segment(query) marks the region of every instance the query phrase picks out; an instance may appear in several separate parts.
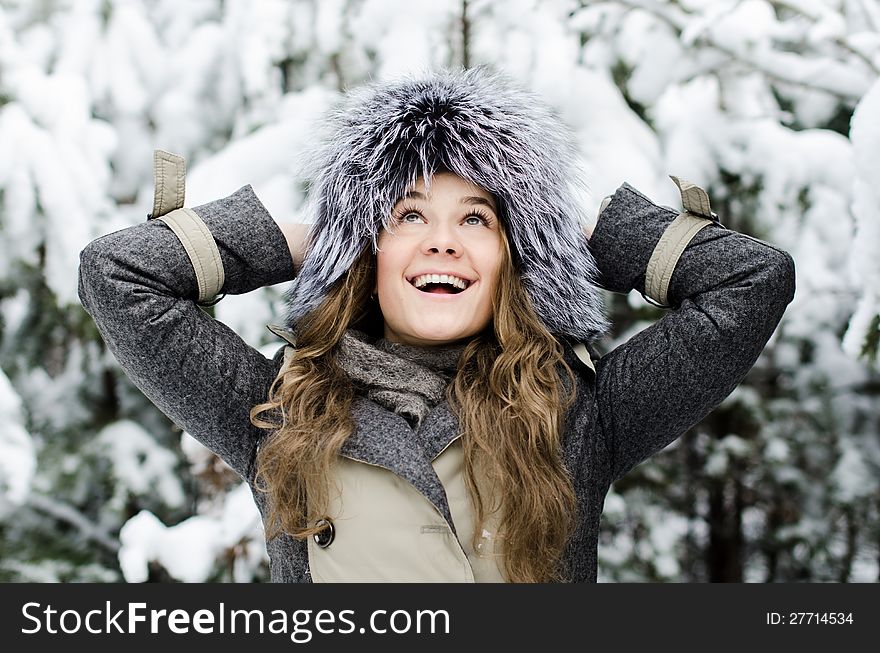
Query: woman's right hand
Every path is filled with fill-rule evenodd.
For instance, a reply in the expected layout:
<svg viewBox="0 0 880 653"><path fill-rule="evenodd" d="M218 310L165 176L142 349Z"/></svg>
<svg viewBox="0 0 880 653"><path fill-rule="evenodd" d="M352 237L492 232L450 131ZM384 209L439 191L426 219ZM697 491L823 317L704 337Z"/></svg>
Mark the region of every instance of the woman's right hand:
<svg viewBox="0 0 880 653"><path fill-rule="evenodd" d="M295 274L298 275L305 255L305 250L306 238L311 224L290 223L278 224L286 239L293 261Z"/></svg>

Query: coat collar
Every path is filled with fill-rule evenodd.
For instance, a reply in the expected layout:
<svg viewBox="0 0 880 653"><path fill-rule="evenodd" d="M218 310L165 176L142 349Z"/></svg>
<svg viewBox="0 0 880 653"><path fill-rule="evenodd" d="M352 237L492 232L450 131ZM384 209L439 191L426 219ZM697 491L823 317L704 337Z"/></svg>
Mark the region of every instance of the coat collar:
<svg viewBox="0 0 880 653"><path fill-rule="evenodd" d="M361 396L355 396L351 409L356 428L343 445L340 452L344 456L360 462L378 466L388 470L407 481L429 500L454 530L454 525L444 488L432 464L432 459L459 436L458 421L444 400L428 413L418 430L414 431L404 418Z"/></svg>

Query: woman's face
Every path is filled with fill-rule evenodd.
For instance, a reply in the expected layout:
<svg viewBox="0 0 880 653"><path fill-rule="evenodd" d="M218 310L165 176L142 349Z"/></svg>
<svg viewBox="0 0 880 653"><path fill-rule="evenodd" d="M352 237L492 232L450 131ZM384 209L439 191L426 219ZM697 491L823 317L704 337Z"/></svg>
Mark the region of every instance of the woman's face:
<svg viewBox="0 0 880 653"><path fill-rule="evenodd" d="M413 345L425 346L449 344L477 334L487 326L492 316L492 298L498 281L503 246L496 203L491 194L452 173L444 172L433 175L430 192L426 192L423 178L419 178L414 187L393 209L394 230L382 230L378 238L377 269L377 285L378 299L384 319L384 335L387 340Z"/></svg>

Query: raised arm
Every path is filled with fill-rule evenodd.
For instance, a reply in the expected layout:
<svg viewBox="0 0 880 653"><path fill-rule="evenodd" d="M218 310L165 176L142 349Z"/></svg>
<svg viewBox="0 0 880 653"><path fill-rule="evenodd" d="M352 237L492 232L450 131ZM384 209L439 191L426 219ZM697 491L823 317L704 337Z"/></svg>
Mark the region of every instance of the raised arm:
<svg viewBox="0 0 880 653"><path fill-rule="evenodd" d="M298 274L301 268L304 259L306 247L308 232L311 225L299 223L285 223L279 225L288 245L293 261L295 273Z"/></svg>
<svg viewBox="0 0 880 653"><path fill-rule="evenodd" d="M248 410L267 397L268 388L280 365L247 345L238 335L197 306L198 287L193 265L179 238L160 220L152 220L96 239L80 253L79 292L81 302L94 319L105 342L131 380L167 416L215 452L243 478L250 478L256 444L265 432L251 425ZM248 185L230 196L192 209L207 226L220 254L225 280L220 293L239 294L294 278L293 261L285 237Z"/></svg>
<svg viewBox="0 0 880 653"><path fill-rule="evenodd" d="M673 309L658 321L600 359L596 365L597 411L611 458L610 478L614 482L630 469L664 447L704 417L735 388L755 362L794 295L794 263L788 254L768 244L729 230L714 222L692 222L700 229L677 260L668 254L684 232L668 233L660 249L656 245L679 213L656 205L626 183L618 189L600 215L590 241L604 287L615 292L646 291L646 274L650 262L652 270L647 283L650 292L657 292L664 269L668 283L665 303Z"/></svg>

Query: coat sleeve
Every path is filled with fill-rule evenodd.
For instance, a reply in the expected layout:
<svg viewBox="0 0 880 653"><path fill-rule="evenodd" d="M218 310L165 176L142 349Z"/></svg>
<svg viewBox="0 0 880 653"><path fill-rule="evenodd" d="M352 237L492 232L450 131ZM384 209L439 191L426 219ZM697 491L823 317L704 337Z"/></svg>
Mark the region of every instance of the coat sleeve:
<svg viewBox="0 0 880 653"><path fill-rule="evenodd" d="M612 482L683 434L729 395L754 364L794 295L794 262L788 254L768 244L713 223L699 231L677 261L670 280L667 301L672 310L655 323L599 359L596 365L596 410L610 458ZM598 264L601 285L611 291L626 293L635 288L644 294L646 269L658 240L679 212L656 205L626 183L616 191L606 209L602 210L589 244Z"/></svg>
<svg viewBox="0 0 880 653"><path fill-rule="evenodd" d="M168 417L216 453L242 477L249 480L257 443L265 431L250 424L249 409L266 398L279 365L249 346L227 326L211 317L197 305L198 287L193 265L178 237L162 221L152 220L101 237L86 246L80 255L79 294L81 302L93 318L108 347L132 382ZM217 246L225 272L222 293L239 294L294 278L292 259L284 235L248 185L230 196L193 209L207 226Z"/></svg>

